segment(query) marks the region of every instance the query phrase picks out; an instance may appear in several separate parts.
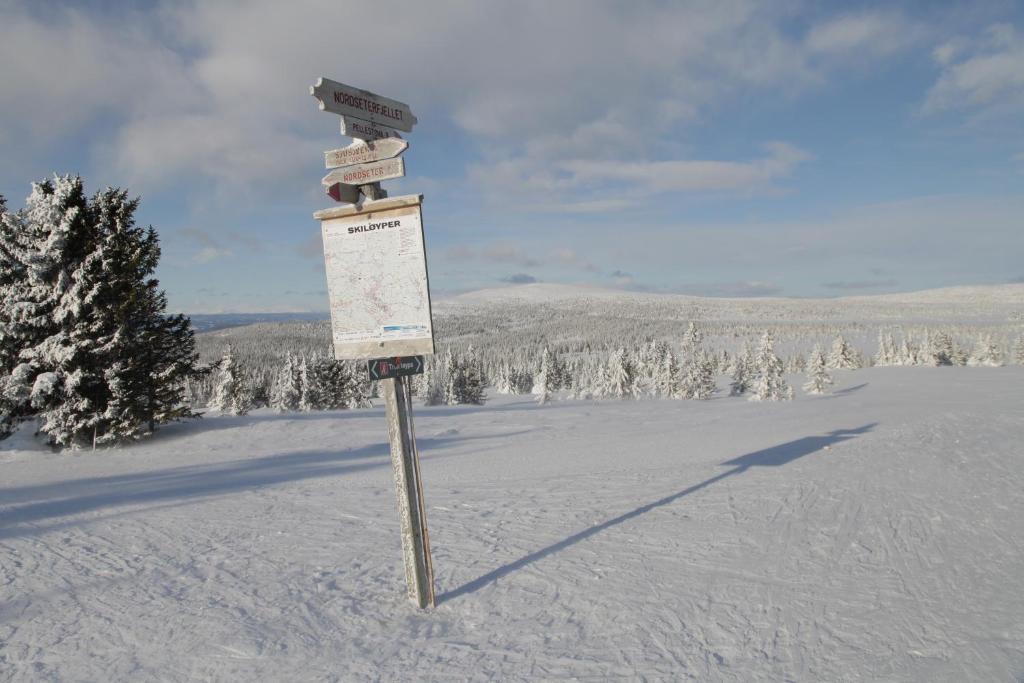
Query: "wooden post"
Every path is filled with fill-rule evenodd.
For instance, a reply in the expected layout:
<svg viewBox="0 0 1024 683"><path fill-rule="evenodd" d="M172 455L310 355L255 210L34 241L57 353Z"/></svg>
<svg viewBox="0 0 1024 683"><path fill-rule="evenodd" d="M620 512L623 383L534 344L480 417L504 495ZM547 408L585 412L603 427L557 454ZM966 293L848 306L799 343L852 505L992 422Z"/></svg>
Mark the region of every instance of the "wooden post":
<svg viewBox="0 0 1024 683"><path fill-rule="evenodd" d="M421 608L435 606L434 583L421 477L412 416L411 388L408 376L383 379L385 404L400 520L403 555L409 597Z"/></svg>
<svg viewBox="0 0 1024 683"><path fill-rule="evenodd" d="M367 199L372 200L382 199L387 197L387 191L381 188L379 181L378 183L372 183L358 186L360 190Z"/></svg>

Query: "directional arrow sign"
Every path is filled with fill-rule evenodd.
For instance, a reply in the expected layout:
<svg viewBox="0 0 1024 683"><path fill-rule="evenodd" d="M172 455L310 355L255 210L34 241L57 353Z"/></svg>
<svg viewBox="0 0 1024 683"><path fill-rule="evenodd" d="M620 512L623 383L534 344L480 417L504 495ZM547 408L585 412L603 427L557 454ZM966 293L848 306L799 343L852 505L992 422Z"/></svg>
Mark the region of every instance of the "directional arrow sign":
<svg viewBox="0 0 1024 683"><path fill-rule="evenodd" d="M327 186L327 194L333 199L338 202L354 204L358 202L360 197L360 192L359 187L338 182L336 182Z"/></svg>
<svg viewBox="0 0 1024 683"><path fill-rule="evenodd" d="M401 138L401 134L397 130L384 126L369 122L342 116L340 130L341 134L362 140L372 140L392 138Z"/></svg>
<svg viewBox="0 0 1024 683"><path fill-rule="evenodd" d="M389 159L396 157L403 153L408 146L408 142L397 138L390 137L370 142L357 141L344 148L324 152L325 158L325 167L328 169L356 164Z"/></svg>
<svg viewBox="0 0 1024 683"><path fill-rule="evenodd" d="M401 177L405 176L404 160L400 158L354 165L333 170L321 180L324 185L330 186L336 183L341 183L351 185L363 185Z"/></svg>
<svg viewBox="0 0 1024 683"><path fill-rule="evenodd" d="M326 111L408 132L417 121L407 104L321 77L310 90L311 95L318 99L321 110Z"/></svg>
<svg viewBox="0 0 1024 683"><path fill-rule="evenodd" d="M378 380L423 373L423 356L406 356L371 360L367 362L369 375L371 380Z"/></svg>

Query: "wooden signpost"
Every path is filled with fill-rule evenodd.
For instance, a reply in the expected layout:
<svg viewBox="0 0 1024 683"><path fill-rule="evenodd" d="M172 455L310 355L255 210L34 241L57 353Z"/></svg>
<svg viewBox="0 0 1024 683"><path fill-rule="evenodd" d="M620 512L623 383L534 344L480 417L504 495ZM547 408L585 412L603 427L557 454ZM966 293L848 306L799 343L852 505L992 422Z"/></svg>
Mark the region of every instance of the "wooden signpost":
<svg viewBox="0 0 1024 683"><path fill-rule="evenodd" d="M364 140L373 140L395 138L401 138L401 134L397 130L367 121L342 116L341 119L340 131L342 135L346 135L353 138Z"/></svg>
<svg viewBox="0 0 1024 683"><path fill-rule="evenodd" d="M319 102L322 110L400 130L410 132L417 120L407 104L325 78L320 77L315 85L311 87L310 92Z"/></svg>
<svg viewBox="0 0 1024 683"><path fill-rule="evenodd" d="M361 164L354 164L335 169L322 178L322 185L329 186L339 182L351 185L363 185L403 177L405 173L404 159L400 158L395 158Z"/></svg>
<svg viewBox="0 0 1024 683"><path fill-rule="evenodd" d="M347 205L316 212L313 216L321 222L331 314L335 358L367 360L371 377L382 382L401 528L402 551L409 597L421 608L435 606L434 581L421 475L413 425L410 375L423 371L423 354L434 354L433 333L422 226L421 195L388 198L379 182L404 176L404 160L399 157L409 144L399 139L397 130L410 131L416 122L409 105L321 77L309 92L319 100L321 110L341 115L341 133L369 143L357 142L345 148L325 152L326 168L336 168L321 180L332 198Z"/></svg>
<svg viewBox="0 0 1024 683"><path fill-rule="evenodd" d="M330 169L344 166L394 158L403 153L408 146L408 142L397 138L389 137L370 142L357 140L347 147L324 152L325 160L325 168Z"/></svg>

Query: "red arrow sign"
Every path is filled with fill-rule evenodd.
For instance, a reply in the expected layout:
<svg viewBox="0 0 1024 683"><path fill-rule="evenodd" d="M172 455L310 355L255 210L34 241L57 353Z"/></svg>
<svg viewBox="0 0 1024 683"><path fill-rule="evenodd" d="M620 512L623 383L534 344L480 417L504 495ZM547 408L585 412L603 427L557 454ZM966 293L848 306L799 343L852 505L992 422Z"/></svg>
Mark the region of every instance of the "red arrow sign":
<svg viewBox="0 0 1024 683"><path fill-rule="evenodd" d="M360 192L357 186L337 182L328 186L326 192L331 198L338 202L350 203L354 204L358 202L360 197Z"/></svg>

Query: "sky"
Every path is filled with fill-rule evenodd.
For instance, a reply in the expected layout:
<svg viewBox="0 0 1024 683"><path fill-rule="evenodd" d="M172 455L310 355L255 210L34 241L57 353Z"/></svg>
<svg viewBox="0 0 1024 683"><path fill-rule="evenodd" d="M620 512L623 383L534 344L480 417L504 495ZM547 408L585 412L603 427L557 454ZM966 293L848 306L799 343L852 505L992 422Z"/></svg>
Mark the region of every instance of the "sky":
<svg viewBox="0 0 1024 683"><path fill-rule="evenodd" d="M36 183L56 173L80 174L90 192L111 184L142 198L136 220L158 230L164 252L157 274L175 312L325 311L328 299L316 211L334 204L322 188L323 151L345 146L337 115L321 111L308 89L322 76L408 103L419 122L407 137L406 178L383 183L392 196L421 192L432 296L533 281L715 296L824 297L909 291L944 286L1024 282L1024 2L1002 1L879 3L721 0L710 2L578 1L284 2L20 2L0 1L0 192L16 210Z"/></svg>

